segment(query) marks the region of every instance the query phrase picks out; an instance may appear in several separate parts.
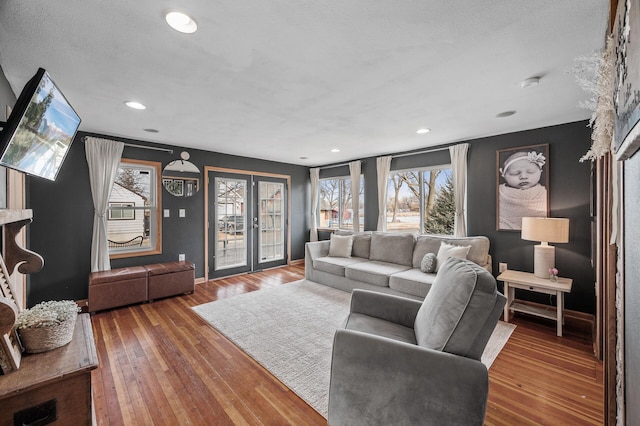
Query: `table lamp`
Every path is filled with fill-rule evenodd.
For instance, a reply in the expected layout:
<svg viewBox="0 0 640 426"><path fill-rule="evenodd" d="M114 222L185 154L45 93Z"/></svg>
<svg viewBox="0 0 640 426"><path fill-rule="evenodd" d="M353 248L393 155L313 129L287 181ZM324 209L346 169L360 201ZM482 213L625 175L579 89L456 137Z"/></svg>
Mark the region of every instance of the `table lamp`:
<svg viewBox="0 0 640 426"><path fill-rule="evenodd" d="M524 217L522 220L521 238L525 240L542 242L534 247L534 275L541 278L549 278L549 269L555 268L555 247L548 245L549 242L558 243L567 243L569 234L569 219L563 218L529 217Z"/></svg>

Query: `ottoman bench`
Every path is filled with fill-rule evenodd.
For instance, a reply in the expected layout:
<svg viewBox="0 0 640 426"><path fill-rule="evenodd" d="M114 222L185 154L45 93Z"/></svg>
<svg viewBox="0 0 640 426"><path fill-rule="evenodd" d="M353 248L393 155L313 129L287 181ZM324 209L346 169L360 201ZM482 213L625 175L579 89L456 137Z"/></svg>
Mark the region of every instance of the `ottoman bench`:
<svg viewBox="0 0 640 426"><path fill-rule="evenodd" d="M167 262L149 265L144 266L148 274L148 299L151 303L155 299L186 293L193 293L195 289L195 267L193 263L188 261L177 261L173 262Z"/></svg>
<svg viewBox="0 0 640 426"><path fill-rule="evenodd" d="M88 311L91 312L147 301L148 297L147 270L142 266L129 267L106 271L92 272L89 279L88 300Z"/></svg>

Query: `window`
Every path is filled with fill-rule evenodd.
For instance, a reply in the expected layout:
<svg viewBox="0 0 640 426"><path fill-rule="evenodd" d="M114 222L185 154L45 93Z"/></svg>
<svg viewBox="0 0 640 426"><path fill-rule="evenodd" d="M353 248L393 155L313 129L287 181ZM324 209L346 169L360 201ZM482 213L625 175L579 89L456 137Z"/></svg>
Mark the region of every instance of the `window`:
<svg viewBox="0 0 640 426"><path fill-rule="evenodd" d="M346 228L351 229L353 224L353 216L351 186L351 181L350 177L336 177L338 178L320 179L319 184L319 228ZM364 230L364 191L363 176L360 177L359 208L359 218L360 230Z"/></svg>
<svg viewBox="0 0 640 426"><path fill-rule="evenodd" d="M108 220L135 220L135 211L128 209L118 209L118 207L127 208L134 207L134 204L130 203L109 203L110 210L108 211L109 215Z"/></svg>
<svg viewBox="0 0 640 426"><path fill-rule="evenodd" d="M450 235L454 233L455 203L451 169L449 165L433 168L390 172L387 195L387 230L393 232L411 232Z"/></svg>
<svg viewBox="0 0 640 426"><path fill-rule="evenodd" d="M108 233L109 247L111 258L119 258L161 253L160 198L159 182L160 170L160 163L138 160L122 159L112 189L108 205Z"/></svg>

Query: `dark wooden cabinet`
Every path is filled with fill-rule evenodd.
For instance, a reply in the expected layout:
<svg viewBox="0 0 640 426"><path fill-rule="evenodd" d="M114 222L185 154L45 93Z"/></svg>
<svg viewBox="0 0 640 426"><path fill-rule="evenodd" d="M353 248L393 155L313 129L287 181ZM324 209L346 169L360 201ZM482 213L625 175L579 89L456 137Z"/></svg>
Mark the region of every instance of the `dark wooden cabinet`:
<svg viewBox="0 0 640 426"><path fill-rule="evenodd" d="M72 341L63 347L37 354L24 355L19 369L0 377L0 425L28 424L41 420L40 424L79 425L92 425L91 370L97 368L98 361L91 323L89 314L80 314L77 319Z"/></svg>

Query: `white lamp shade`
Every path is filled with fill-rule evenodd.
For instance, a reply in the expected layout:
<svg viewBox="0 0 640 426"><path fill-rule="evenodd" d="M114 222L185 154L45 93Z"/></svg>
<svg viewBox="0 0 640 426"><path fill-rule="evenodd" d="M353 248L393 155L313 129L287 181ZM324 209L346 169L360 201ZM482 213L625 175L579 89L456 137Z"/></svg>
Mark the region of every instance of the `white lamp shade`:
<svg viewBox="0 0 640 426"><path fill-rule="evenodd" d="M521 239L542 242L567 243L569 235L569 219L563 218L526 217L522 218L522 224Z"/></svg>

